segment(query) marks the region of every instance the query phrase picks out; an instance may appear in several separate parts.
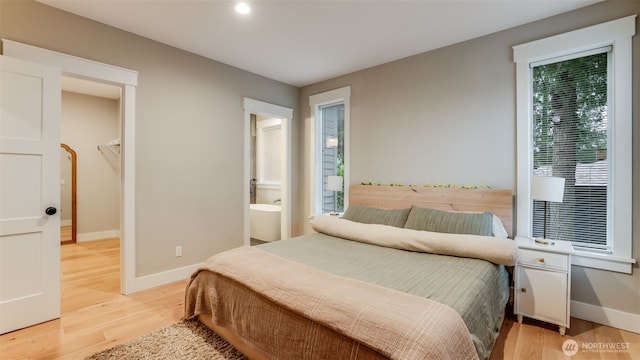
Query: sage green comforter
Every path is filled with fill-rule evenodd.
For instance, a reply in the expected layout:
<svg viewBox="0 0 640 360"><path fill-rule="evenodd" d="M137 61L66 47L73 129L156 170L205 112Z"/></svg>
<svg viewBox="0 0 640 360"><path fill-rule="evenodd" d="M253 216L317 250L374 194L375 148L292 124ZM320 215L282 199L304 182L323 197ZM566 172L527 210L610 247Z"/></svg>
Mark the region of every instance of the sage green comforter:
<svg viewBox="0 0 640 360"><path fill-rule="evenodd" d="M488 358L499 333L509 295L508 276L504 266L494 264L484 260L406 251L366 244L334 237L319 233L259 245L260 249L333 274L352 278L434 300L449 306L458 312L466 324L480 358Z"/></svg>

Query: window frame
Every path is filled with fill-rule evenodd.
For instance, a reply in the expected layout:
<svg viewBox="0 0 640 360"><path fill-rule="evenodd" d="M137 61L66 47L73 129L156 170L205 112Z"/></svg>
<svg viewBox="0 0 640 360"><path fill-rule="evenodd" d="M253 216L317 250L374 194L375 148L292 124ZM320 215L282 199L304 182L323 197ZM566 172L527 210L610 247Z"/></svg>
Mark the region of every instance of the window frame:
<svg viewBox="0 0 640 360"><path fill-rule="evenodd" d="M610 125L608 137L610 160L609 191L607 229L607 243L611 246L612 254L606 254L574 249L572 264L630 274L636 260L632 258L632 153L632 37L635 33L635 15L619 19L519 45L513 47L513 54L516 65L517 117L517 235L530 237L532 232L533 201L530 199L533 153L532 88L532 71L531 64L565 57L605 46L612 46L609 85L610 92L609 117Z"/></svg>
<svg viewBox="0 0 640 360"><path fill-rule="evenodd" d="M311 117L310 126L310 182L311 186L310 193L310 216L322 213L322 198L323 191L322 170L319 168L322 163L322 147L323 142L320 138L322 134L320 108L329 105L344 104L344 172L343 176L344 192L344 201L343 205L344 209L348 208L350 176L350 152L349 148L350 128L350 108L351 86L347 86L340 88L309 96L309 101Z"/></svg>

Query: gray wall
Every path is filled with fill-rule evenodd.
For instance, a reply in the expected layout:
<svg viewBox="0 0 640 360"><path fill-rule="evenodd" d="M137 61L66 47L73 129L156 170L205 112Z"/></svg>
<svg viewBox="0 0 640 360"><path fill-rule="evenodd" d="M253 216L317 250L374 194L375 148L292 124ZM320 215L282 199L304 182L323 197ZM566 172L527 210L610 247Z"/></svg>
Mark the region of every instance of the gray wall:
<svg viewBox="0 0 640 360"><path fill-rule="evenodd" d="M298 195L303 204L297 220L301 232L311 231L305 220L309 210L309 163L303 161L309 158L309 96L351 84L351 183L364 181L416 183L455 183L461 185L485 184L495 188L516 189L516 91L515 68L512 58L512 46L568 31L634 14L640 14L640 1L608 1L596 5L465 42L350 74L302 88L300 96L300 171L301 187ZM640 276L637 263L629 275L573 266L571 299L640 315ZM634 93L637 94L640 74L640 35L634 36ZM640 136L638 96L634 96L634 155L639 153ZM633 257L640 258L640 221L634 225ZM633 208L635 215L640 211L640 189L634 185ZM634 179L640 178L640 156L633 158Z"/></svg>
<svg viewBox="0 0 640 360"><path fill-rule="evenodd" d="M213 61L77 16L31 1L2 1L0 5L0 37L134 70L139 71L136 105L136 278L202 262L214 253L242 245L243 239L243 199L249 185L243 183L243 96L295 109L298 103L299 89ZM173 253L176 245L183 245L183 257L176 258ZM294 119L292 130L298 132ZM297 181L294 168L293 184Z"/></svg>

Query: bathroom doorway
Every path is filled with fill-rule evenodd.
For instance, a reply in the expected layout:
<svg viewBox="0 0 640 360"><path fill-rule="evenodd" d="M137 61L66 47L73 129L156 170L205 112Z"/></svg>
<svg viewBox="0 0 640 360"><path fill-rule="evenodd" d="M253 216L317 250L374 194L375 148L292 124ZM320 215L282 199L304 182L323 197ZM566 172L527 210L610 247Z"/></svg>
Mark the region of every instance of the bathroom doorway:
<svg viewBox="0 0 640 360"><path fill-rule="evenodd" d="M250 230L250 242L252 246L281 239L281 207L282 197L281 192L282 176L281 172L282 164L282 119L258 114L250 114L250 121L251 173L249 214Z"/></svg>
<svg viewBox="0 0 640 360"><path fill-rule="evenodd" d="M291 175L291 158L290 154L292 109L246 98L244 102L245 152L245 183L248 189L245 193L244 240L245 245L254 245L266 242L289 238L291 233L290 219L291 197L290 183Z"/></svg>

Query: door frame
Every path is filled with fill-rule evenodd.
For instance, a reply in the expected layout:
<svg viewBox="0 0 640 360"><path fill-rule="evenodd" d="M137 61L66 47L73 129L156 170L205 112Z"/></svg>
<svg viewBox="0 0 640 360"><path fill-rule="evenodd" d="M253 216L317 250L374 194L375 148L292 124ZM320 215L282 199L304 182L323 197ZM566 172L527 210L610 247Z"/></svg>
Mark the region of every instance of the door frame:
<svg viewBox="0 0 640 360"><path fill-rule="evenodd" d="M293 114L293 109L244 97L243 103L244 113L243 130L244 128L244 183L245 187L243 204L244 208L244 224L243 237L245 246L250 246L250 220L249 211L250 195L248 190L251 178L250 165L250 141L251 137L250 128L250 122L251 114L261 115L276 118L282 119L281 130L282 137L281 178L281 238L286 239L291 237L291 126Z"/></svg>
<svg viewBox="0 0 640 360"><path fill-rule="evenodd" d="M121 293L128 294L136 292L135 255L135 119L136 89L138 72L131 70L73 56L6 39L2 39L4 55L50 66L60 69L63 75L67 75L106 82L122 87L121 100L121 134L122 138L121 161L121 286Z"/></svg>

